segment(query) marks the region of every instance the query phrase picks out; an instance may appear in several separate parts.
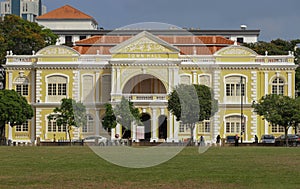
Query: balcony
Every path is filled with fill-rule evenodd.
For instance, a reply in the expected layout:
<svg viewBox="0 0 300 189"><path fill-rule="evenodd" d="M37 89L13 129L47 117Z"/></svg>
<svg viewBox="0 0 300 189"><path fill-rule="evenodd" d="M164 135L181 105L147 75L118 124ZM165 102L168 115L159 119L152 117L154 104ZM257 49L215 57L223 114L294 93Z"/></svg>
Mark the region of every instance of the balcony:
<svg viewBox="0 0 300 189"><path fill-rule="evenodd" d="M133 102L167 102L167 94L122 94L122 97L124 97L129 100Z"/></svg>

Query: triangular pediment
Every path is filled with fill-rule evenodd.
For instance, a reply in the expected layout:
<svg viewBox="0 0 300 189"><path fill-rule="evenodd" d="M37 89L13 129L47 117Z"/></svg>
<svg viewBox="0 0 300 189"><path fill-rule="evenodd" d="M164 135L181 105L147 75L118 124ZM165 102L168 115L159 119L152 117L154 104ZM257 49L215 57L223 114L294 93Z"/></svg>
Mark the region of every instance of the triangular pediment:
<svg viewBox="0 0 300 189"><path fill-rule="evenodd" d="M53 57L62 56L79 56L80 54L75 50L69 47L61 45L52 45L47 47L46 47L37 52L37 55L42 56L49 56Z"/></svg>
<svg viewBox="0 0 300 189"><path fill-rule="evenodd" d="M258 55L255 51L246 47L237 45L233 45L228 47L223 48L215 53L214 55L216 56L231 57L247 57L252 56L254 57Z"/></svg>
<svg viewBox="0 0 300 189"><path fill-rule="evenodd" d="M121 54L140 53L179 53L180 51L179 49L170 44L146 31L143 31L137 35L110 49L110 53L113 54Z"/></svg>

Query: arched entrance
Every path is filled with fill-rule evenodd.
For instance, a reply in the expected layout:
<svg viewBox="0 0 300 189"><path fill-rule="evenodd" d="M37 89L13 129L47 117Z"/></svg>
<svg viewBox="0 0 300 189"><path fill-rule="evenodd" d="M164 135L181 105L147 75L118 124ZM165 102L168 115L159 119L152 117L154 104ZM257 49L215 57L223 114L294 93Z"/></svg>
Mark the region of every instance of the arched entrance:
<svg viewBox="0 0 300 189"><path fill-rule="evenodd" d="M131 138L131 129L126 129L126 128L122 126L122 137L123 139L127 139Z"/></svg>
<svg viewBox="0 0 300 189"><path fill-rule="evenodd" d="M146 141L150 141L151 137L151 117L150 115L146 113L142 113L141 120L142 124L143 122L144 128L144 140Z"/></svg>
<svg viewBox="0 0 300 189"><path fill-rule="evenodd" d="M126 94L167 94L166 89L163 83L157 78L156 77L149 74L144 74L142 75L138 75L130 79L126 84L123 89L123 93Z"/></svg>
<svg viewBox="0 0 300 189"><path fill-rule="evenodd" d="M165 115L161 115L158 120L159 122L159 139L165 139L166 141L167 137L167 117Z"/></svg>

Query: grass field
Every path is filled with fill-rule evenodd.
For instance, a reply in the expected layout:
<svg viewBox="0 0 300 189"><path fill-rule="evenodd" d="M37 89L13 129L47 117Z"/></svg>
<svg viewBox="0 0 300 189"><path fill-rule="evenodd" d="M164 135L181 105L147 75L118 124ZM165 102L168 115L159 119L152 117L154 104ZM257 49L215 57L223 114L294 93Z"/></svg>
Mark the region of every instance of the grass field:
<svg viewBox="0 0 300 189"><path fill-rule="evenodd" d="M117 166L105 161L92 152L90 148L86 147L74 147L0 147L0 188L6 189L11 188L67 188L71 189L76 188L111 188L115 189L124 188L139 188L143 189L152 188L174 189L181 188L242 188L294 188L300 188L300 148L262 147L237 147L211 148L203 154L198 154L198 148L194 147L185 148L181 153L169 161L155 167L139 169L126 168Z"/></svg>

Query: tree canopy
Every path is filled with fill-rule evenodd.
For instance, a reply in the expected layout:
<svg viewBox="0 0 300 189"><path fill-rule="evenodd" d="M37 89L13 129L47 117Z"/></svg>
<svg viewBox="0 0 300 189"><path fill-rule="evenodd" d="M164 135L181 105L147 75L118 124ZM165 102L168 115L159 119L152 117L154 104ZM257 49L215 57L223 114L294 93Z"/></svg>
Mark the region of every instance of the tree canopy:
<svg viewBox="0 0 300 189"><path fill-rule="evenodd" d="M125 129L126 130L130 130L131 128L131 123L134 122L139 123L140 121L140 113L138 109L134 107L133 102L129 101L123 97L122 97L121 101L115 106L114 110L116 118L116 121L122 125Z"/></svg>
<svg viewBox="0 0 300 189"><path fill-rule="evenodd" d="M299 105L300 99L295 100L295 99L285 96L274 94L268 94L270 95L263 96L258 102L258 103L253 102L252 106L257 114L261 116L271 124L270 125L283 127L285 132L286 136L290 127L297 127L298 123L300 123L300 103Z"/></svg>
<svg viewBox="0 0 300 189"><path fill-rule="evenodd" d="M191 142L193 139L193 131L197 122L199 122L210 119L210 117L214 115L218 110L218 102L214 99L213 94L210 88L204 85L188 85L180 84L173 90L169 96L168 105L168 109L171 113L175 115L177 121L181 120L183 124L188 124L191 130Z"/></svg>
<svg viewBox="0 0 300 189"><path fill-rule="evenodd" d="M15 15L6 15L3 20L0 20L0 63L5 63L6 52L12 50L14 54L23 55L28 54L32 54L32 51L37 51L44 47L50 45L55 44L58 37L49 29L45 29L41 26L36 23L30 22L19 17Z"/></svg>
<svg viewBox="0 0 300 189"><path fill-rule="evenodd" d="M13 90L0 90L0 135L1 133L0 138L2 135L3 137L5 124L10 124L10 126L21 125L33 117L33 111L32 107L28 103L25 97L22 96L15 91Z"/></svg>
<svg viewBox="0 0 300 189"><path fill-rule="evenodd" d="M72 126L76 127L80 127L86 124L87 122L87 118L86 109L82 102L77 102L71 98L65 98L61 100L61 106L57 107L53 110L54 114L49 115L48 118L50 120L55 118L56 120L57 125L62 126L60 125L66 126L68 130L69 138L71 141L71 135L70 133Z"/></svg>
<svg viewBox="0 0 300 189"><path fill-rule="evenodd" d="M108 129L115 128L117 124L116 117L113 110L112 105L108 103L106 103L105 106L105 115L102 123L104 128L104 129Z"/></svg>

